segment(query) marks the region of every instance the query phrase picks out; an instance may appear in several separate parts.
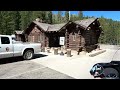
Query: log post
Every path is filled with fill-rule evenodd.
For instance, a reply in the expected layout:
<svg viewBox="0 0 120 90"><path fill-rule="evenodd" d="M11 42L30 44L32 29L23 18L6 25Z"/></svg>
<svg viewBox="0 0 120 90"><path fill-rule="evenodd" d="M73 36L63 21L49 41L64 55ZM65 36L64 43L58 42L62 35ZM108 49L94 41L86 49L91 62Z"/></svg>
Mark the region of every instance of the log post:
<svg viewBox="0 0 120 90"><path fill-rule="evenodd" d="M43 47L42 52L45 52L45 47Z"/></svg>
<svg viewBox="0 0 120 90"><path fill-rule="evenodd" d="M81 55L86 55L86 48L84 46L82 49Z"/></svg>
<svg viewBox="0 0 120 90"><path fill-rule="evenodd" d="M67 49L67 57L71 57L71 49Z"/></svg>
<svg viewBox="0 0 120 90"><path fill-rule="evenodd" d="M58 48L54 48L54 55L58 55Z"/></svg>
<svg viewBox="0 0 120 90"><path fill-rule="evenodd" d="M63 46L61 46L61 51L60 55L64 56L62 55L64 55L63 50Z"/></svg>
<svg viewBox="0 0 120 90"><path fill-rule="evenodd" d="M100 45L97 45L97 49L95 50L100 50Z"/></svg>
<svg viewBox="0 0 120 90"><path fill-rule="evenodd" d="M50 48L48 46L47 51L47 53L50 53Z"/></svg>

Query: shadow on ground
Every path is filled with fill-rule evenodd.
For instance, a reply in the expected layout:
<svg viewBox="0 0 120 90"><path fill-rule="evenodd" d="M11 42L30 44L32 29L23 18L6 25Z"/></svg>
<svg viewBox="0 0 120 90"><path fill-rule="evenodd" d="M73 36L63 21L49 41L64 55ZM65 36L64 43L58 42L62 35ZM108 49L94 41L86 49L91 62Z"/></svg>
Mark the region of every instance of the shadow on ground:
<svg viewBox="0 0 120 90"><path fill-rule="evenodd" d="M0 65L3 64L12 63L12 62L25 61L22 57L14 57L10 58L0 59ZM35 59L45 57L49 55L39 54L35 54L33 59Z"/></svg>

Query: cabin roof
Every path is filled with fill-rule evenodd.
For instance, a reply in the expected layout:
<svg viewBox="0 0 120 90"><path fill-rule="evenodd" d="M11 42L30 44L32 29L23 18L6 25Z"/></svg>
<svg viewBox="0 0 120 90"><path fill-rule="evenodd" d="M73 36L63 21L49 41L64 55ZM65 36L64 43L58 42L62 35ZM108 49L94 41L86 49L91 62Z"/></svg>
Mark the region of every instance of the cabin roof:
<svg viewBox="0 0 120 90"><path fill-rule="evenodd" d="M62 29L62 27L63 27L69 23L67 22L68 23L55 24L51 24L43 23L36 21L31 22L37 25L37 26L41 28L44 32L45 32L49 31L47 32L52 31L58 31ZM79 25L85 29L87 29L94 21L98 19L99 18L88 18L90 19L86 19L75 21L68 21ZM23 33L18 31L17 33L22 34L20 33Z"/></svg>
<svg viewBox="0 0 120 90"><path fill-rule="evenodd" d="M24 31L17 31L19 30L15 31L15 34L23 34Z"/></svg>
<svg viewBox="0 0 120 90"><path fill-rule="evenodd" d="M48 24L35 21L32 22L34 23L44 30L45 31L59 31L65 24L66 26L66 23L56 24Z"/></svg>
<svg viewBox="0 0 120 90"><path fill-rule="evenodd" d="M62 23L60 24L54 24L50 26L49 26L47 31L59 31L62 27L66 25L66 23Z"/></svg>
<svg viewBox="0 0 120 90"><path fill-rule="evenodd" d="M97 18L91 18L87 19L75 21L73 22L81 26L86 29L88 26L89 28L89 25L93 23Z"/></svg>
<svg viewBox="0 0 120 90"><path fill-rule="evenodd" d="M45 31L47 31L48 27L51 26L50 24L38 22L39 21L33 21L33 23L34 23L44 30Z"/></svg>

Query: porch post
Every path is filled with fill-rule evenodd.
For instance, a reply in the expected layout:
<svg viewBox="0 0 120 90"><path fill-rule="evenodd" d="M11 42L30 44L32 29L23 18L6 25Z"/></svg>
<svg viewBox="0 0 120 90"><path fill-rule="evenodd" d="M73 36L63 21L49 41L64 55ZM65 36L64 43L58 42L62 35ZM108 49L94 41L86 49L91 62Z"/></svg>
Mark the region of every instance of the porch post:
<svg viewBox="0 0 120 90"><path fill-rule="evenodd" d="M77 54L78 56L82 47L81 46L81 34L80 30L78 30L78 34L80 38L78 49L77 52L79 53Z"/></svg>
<svg viewBox="0 0 120 90"><path fill-rule="evenodd" d="M80 38L79 47L81 46L81 33L79 29L78 34Z"/></svg>
<svg viewBox="0 0 120 90"><path fill-rule="evenodd" d="M68 39L69 41L68 36L68 30L66 28L65 39L65 47L67 50L68 46Z"/></svg>

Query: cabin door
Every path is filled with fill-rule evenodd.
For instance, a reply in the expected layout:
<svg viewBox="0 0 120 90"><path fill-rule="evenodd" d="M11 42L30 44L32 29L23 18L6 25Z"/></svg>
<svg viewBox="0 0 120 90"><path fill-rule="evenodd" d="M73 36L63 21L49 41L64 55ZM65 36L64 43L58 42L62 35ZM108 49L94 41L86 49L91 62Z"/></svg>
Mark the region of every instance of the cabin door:
<svg viewBox="0 0 120 90"><path fill-rule="evenodd" d="M49 38L49 47L59 47L60 46L59 43L59 36L57 35L51 35Z"/></svg>

